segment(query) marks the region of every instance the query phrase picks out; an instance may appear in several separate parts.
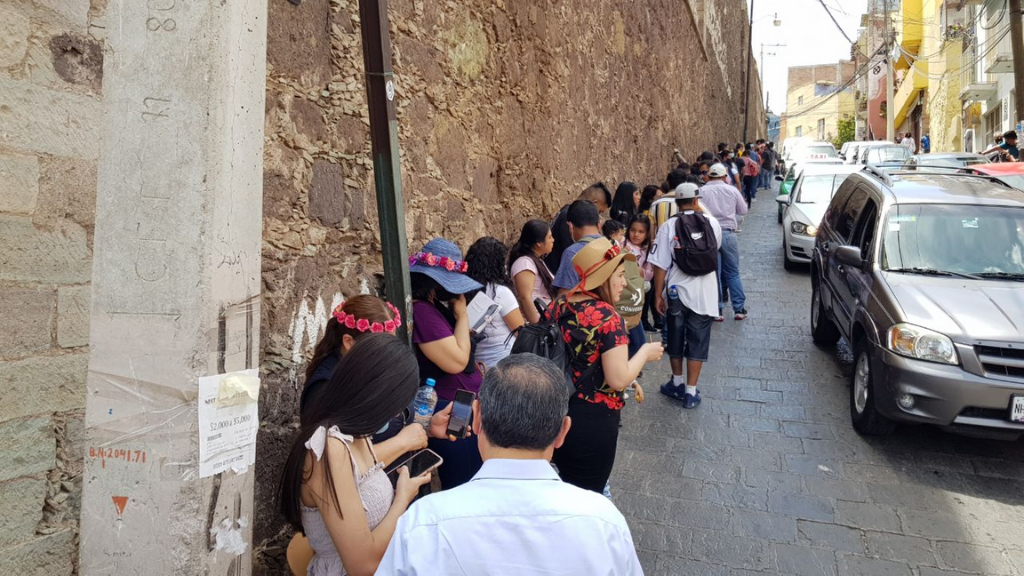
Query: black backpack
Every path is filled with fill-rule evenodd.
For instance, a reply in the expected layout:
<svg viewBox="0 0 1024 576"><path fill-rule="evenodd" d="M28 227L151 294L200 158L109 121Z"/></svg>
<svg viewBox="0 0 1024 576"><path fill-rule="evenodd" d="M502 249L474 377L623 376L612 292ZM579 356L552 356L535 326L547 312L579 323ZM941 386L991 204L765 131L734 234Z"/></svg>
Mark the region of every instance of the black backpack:
<svg viewBox="0 0 1024 576"><path fill-rule="evenodd" d="M541 313L541 322L534 324L525 324L514 332L516 340L511 349L510 354L531 353L550 360L565 373L567 383L573 387L572 368L570 359L575 355L569 345L565 343L559 325L562 318L573 315L573 312L566 307L560 316L552 320L542 320L545 316L545 308L539 300L535 300L534 304ZM593 364L582 373L575 386L578 388L598 377L603 378L600 361Z"/></svg>
<svg viewBox="0 0 1024 576"><path fill-rule="evenodd" d="M564 371L569 363L569 353L562 336L557 320L544 321L545 309L540 301L536 300L534 304L540 312L542 320L535 324L525 324L514 333L516 339L511 348L511 354L530 353L549 359ZM510 333L509 338L514 335Z"/></svg>
<svg viewBox="0 0 1024 576"><path fill-rule="evenodd" d="M676 236L673 243L673 261L684 273L690 276L702 276L717 270L718 262L718 244L710 219L698 212L692 212L684 213L680 212L676 217Z"/></svg>

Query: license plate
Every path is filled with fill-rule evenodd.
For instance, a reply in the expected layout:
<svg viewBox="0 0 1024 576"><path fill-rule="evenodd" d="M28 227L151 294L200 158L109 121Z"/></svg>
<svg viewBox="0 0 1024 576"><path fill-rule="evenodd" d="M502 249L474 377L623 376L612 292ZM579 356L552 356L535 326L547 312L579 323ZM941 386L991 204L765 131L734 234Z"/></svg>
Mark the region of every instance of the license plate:
<svg viewBox="0 0 1024 576"><path fill-rule="evenodd" d="M1011 409L1010 420L1014 422L1024 422L1024 396L1013 396L1012 400Z"/></svg>

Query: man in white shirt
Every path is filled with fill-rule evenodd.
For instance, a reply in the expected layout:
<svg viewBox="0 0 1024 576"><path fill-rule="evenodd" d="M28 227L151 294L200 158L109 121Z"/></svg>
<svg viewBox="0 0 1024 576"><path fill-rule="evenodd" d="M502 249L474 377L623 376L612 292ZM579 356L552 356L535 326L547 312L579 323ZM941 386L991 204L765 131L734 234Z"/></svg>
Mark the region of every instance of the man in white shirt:
<svg viewBox="0 0 1024 576"><path fill-rule="evenodd" d="M661 393L683 401L683 407L689 409L699 407L701 399L697 386L703 362L708 360L711 329L718 307L720 297L715 263L709 272L699 275L686 274L675 261L675 248L680 246L677 230L677 219L695 214L706 219L715 238L715 253L722 242L722 228L714 217L700 210L697 200L697 186L685 182L674 190L679 211L659 229L648 260L654 267L654 290L657 310L665 316L666 351L670 358L673 379L661 387ZM696 240L701 240L704 236L696 236L696 231L690 234ZM685 386L683 372L684 358L686 362Z"/></svg>
<svg viewBox="0 0 1024 576"><path fill-rule="evenodd" d="M626 520L610 501L599 493L584 490L562 482L549 463L554 451L563 443L571 423L567 414L570 391L562 371L550 361L531 354L515 354L504 359L487 372L473 408L473 426L485 464L468 484L425 497L414 504L401 518L376 574L381 576L446 575L488 576L573 575L643 575Z"/></svg>
<svg viewBox="0 0 1024 576"><path fill-rule="evenodd" d="M721 163L712 165L709 172L710 181L700 189L700 201L706 213L715 218L721 226L723 234L720 244L718 280L720 292L718 311L715 321L720 322L724 321L723 313L724 301L722 286L727 287L734 314L734 320L743 320L749 315L745 307L745 295L740 275L740 257L737 232L740 220L749 211L741 192L725 181L728 171Z"/></svg>

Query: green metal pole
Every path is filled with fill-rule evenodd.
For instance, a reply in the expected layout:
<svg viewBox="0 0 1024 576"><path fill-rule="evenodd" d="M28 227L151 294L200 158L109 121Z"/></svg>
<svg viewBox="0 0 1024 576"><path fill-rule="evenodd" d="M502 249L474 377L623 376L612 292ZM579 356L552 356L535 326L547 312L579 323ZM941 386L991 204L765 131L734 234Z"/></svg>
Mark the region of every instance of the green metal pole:
<svg viewBox="0 0 1024 576"><path fill-rule="evenodd" d="M387 10L387 0L359 0L360 23L366 78L366 89L369 114L374 176L387 299L402 311L403 324L399 334L408 341L411 316L410 279L408 269L407 242L405 230L404 205L402 194L399 149L391 48Z"/></svg>

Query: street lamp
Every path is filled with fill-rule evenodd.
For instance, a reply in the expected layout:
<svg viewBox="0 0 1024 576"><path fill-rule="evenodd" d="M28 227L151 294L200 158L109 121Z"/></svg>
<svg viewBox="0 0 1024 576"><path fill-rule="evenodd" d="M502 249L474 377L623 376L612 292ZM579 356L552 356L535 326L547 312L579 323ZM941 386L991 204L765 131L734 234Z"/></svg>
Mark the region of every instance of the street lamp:
<svg viewBox="0 0 1024 576"><path fill-rule="evenodd" d="M748 43L745 90L745 103L744 118L743 139L746 143L749 139L748 133L749 121L749 103L750 81L752 62L752 30L754 22L754 4L755 0L751 0L749 25L748 30ZM773 26L777 27L781 27L781 22L776 13L773 20Z"/></svg>

